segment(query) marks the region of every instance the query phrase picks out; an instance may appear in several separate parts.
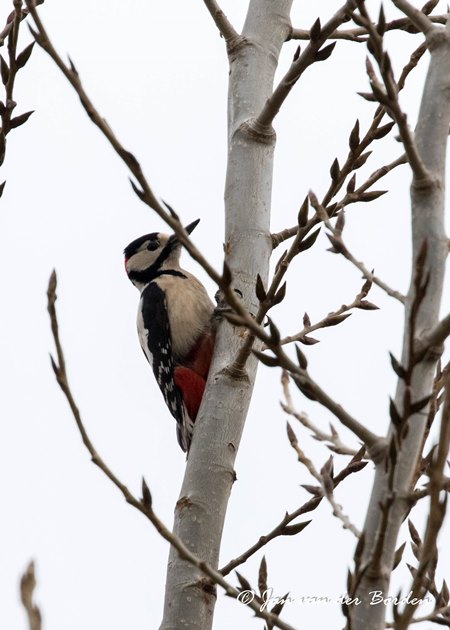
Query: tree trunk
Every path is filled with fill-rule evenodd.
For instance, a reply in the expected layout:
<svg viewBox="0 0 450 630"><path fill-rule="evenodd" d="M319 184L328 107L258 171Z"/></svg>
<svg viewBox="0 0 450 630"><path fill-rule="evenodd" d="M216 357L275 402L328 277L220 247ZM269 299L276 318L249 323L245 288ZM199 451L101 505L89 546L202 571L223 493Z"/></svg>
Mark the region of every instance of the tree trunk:
<svg viewBox="0 0 450 630"><path fill-rule="evenodd" d="M415 321L414 335L417 340L438 322L448 247L444 226L445 160L450 118L450 30L448 24L445 29L434 27L427 35L431 58L423 95L415 138L420 157L430 176L426 181L413 180L411 189L413 250L411 283L406 302L402 364L407 367L410 357L411 314L416 295L415 280L419 255L425 243L427 247L422 284L429 272L429 281ZM373 591L380 591L387 597L399 531L407 510L407 499L412 490L411 484L421 452L427 417L427 407L409 417L407 434L396 455L395 475L390 482L385 457L377 463L375 480L364 530L364 542L359 572L360 580L355 595L363 602L350 610L352 630L381 630L385 628L384 620L387 607L382 604L370 605ZM414 369L411 382L411 401L415 402L430 395L439 352L430 351ZM395 401L396 408L403 414L405 383L399 378ZM391 502L384 526L379 504ZM376 547L381 532L384 538L381 553L377 553Z"/></svg>
<svg viewBox="0 0 450 630"><path fill-rule="evenodd" d="M281 48L290 30L289 16L292 0L251 0L241 37L233 43L229 53L230 66L228 122L229 155L225 195L226 237L225 247L226 259L233 276L233 287L242 292L244 305L254 314L257 309L255 286L257 272L267 281L271 250L270 215L275 132L256 128L253 121L272 92L273 80ZM218 566L220 545L228 500L235 476L234 464L252 392L256 371L256 361L252 358L247 362L245 374L235 374L229 370L243 341L242 330L222 321L219 327L214 356L207 387L196 425L180 496L175 509L174 532L194 553L214 567ZM180 558L172 547L169 558L162 630L193 628L204 630L211 628L216 597L215 590L204 578L202 572ZM209 221L217 220L212 214Z"/></svg>

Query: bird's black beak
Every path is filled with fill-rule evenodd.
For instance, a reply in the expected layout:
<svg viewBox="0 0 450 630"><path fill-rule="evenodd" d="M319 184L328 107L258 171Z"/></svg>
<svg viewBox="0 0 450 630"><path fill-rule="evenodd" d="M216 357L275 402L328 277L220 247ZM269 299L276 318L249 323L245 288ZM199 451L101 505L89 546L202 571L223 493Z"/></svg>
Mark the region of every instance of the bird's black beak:
<svg viewBox="0 0 450 630"><path fill-rule="evenodd" d="M184 228L188 234L192 233L192 232L198 224L200 221L200 219L197 219L197 220L189 224ZM170 243L172 248L176 247L180 245L180 242L176 234L172 234L172 235L169 240Z"/></svg>
<svg viewBox="0 0 450 630"><path fill-rule="evenodd" d="M200 219L198 219L186 226L185 227L186 232L189 234L193 233L192 232L199 223L200 221Z"/></svg>

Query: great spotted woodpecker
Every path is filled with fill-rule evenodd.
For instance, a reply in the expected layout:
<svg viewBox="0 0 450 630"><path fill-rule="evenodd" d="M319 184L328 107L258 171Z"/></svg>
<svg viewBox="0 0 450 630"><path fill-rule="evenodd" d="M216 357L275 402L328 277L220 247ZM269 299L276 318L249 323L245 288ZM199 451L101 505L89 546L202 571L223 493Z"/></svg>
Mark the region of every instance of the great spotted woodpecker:
<svg viewBox="0 0 450 630"><path fill-rule="evenodd" d="M177 423L177 439L183 451L189 450L194 423L202 400L211 360L214 343L214 334L212 326L213 304L201 282L187 271L180 267L181 244L175 234L150 233L135 240L124 249L126 271L129 278L141 293L137 321L139 339L145 355L151 366L168 408ZM198 224L198 219L184 229L190 234Z"/></svg>

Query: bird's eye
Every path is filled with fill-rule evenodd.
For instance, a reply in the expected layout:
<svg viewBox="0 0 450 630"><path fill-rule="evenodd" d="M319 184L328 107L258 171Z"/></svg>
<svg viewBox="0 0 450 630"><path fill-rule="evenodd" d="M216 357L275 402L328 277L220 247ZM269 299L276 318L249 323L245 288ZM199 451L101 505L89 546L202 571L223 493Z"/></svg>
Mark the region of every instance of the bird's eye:
<svg viewBox="0 0 450 630"><path fill-rule="evenodd" d="M151 251L155 251L159 246L159 242L153 240L148 242L147 249Z"/></svg>

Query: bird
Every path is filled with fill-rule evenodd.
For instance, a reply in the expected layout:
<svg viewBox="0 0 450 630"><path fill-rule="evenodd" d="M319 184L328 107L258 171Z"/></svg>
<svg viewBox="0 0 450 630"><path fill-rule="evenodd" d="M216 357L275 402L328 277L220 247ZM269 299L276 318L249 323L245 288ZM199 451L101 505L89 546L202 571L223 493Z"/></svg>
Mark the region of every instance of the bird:
<svg viewBox="0 0 450 630"><path fill-rule="evenodd" d="M150 365L171 415L175 418L178 442L184 452L189 452L194 425L201 403L211 362L215 336L213 322L214 306L203 284L190 272L180 267L181 243L176 235L154 232L140 237L130 243L124 250L126 272L129 279L141 294L138 310L137 325L139 340L143 351ZM189 235L199 223L199 218L184 228Z"/></svg>

